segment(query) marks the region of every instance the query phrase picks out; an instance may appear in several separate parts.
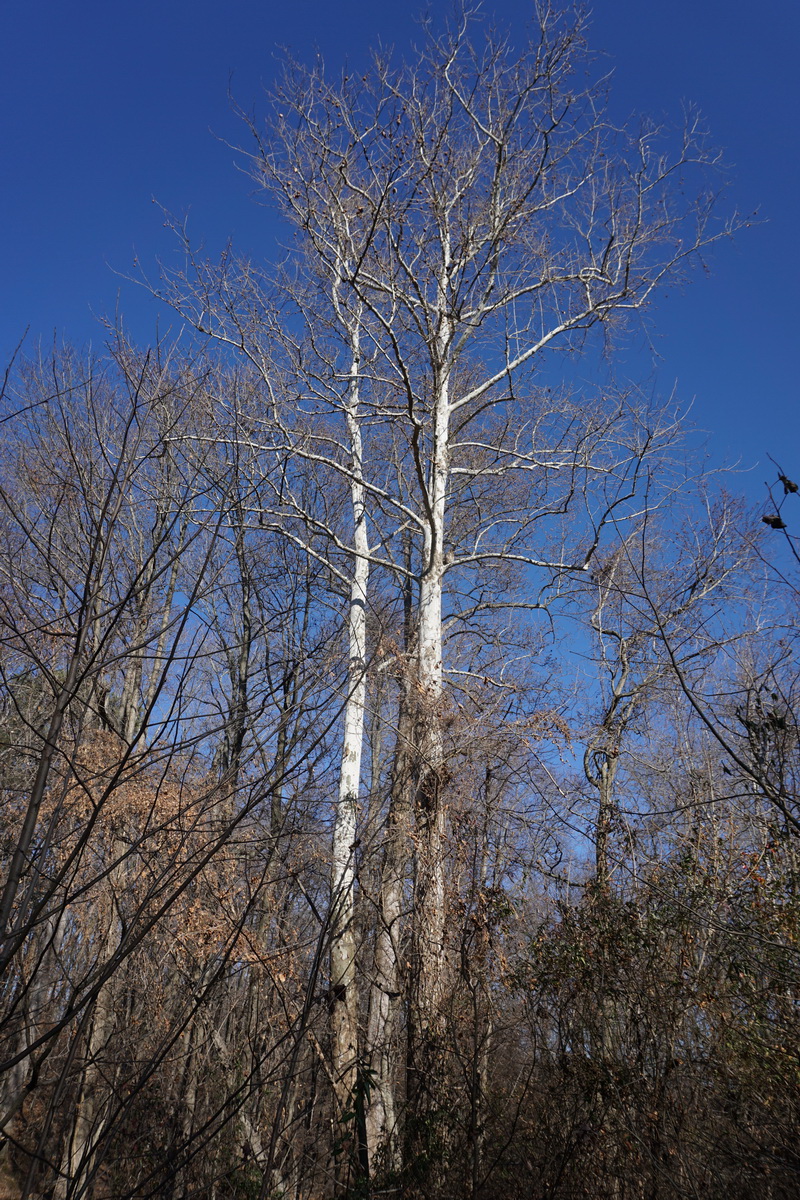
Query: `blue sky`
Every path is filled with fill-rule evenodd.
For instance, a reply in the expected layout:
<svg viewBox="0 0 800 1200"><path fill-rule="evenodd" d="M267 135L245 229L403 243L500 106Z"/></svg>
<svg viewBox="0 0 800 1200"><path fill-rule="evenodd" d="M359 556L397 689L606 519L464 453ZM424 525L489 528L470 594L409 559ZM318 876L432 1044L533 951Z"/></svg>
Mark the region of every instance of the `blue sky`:
<svg viewBox="0 0 800 1200"><path fill-rule="evenodd" d="M113 313L117 302L136 337L145 340L175 320L140 290L113 274L132 271L134 251L148 270L173 249L153 197L174 212L189 212L190 231L213 254L229 238L251 255L271 255L281 230L268 212L254 203L233 151L219 138L236 142L243 134L228 105L228 83L240 104L249 107L274 74L282 45L304 60L319 49L330 66L363 64L378 39L406 53L417 36L418 1L390 6L353 0L324 5L315 0L213 2L209 0L141 0L126 4L33 0L3 7L0 139L4 181L0 195L0 365L29 325L28 346L57 337L80 344L103 341L96 317ZM755 500L771 471L766 452L780 459L789 474L800 475L800 388L798 384L800 305L800 7L789 0L764 0L755 8L738 0L596 0L590 41L614 70L612 110L620 118L637 111L679 120L683 100L698 104L731 169L728 203L745 213L760 209L761 223L715 253L711 274L661 301L654 316L659 359L654 366L649 352L631 353L622 369L692 406L694 423L710 432L714 458L738 459L754 469L738 481ZM521 38L533 6L520 0L493 0L483 11Z"/></svg>

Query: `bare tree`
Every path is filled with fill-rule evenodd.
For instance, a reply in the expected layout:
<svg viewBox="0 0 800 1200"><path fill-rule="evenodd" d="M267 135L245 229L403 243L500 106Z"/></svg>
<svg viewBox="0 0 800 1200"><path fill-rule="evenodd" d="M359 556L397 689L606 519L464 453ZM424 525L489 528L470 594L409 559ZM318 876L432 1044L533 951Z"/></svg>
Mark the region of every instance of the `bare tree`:
<svg viewBox="0 0 800 1200"><path fill-rule="evenodd" d="M676 432L672 421L647 414L630 396L553 397L545 386L547 351L580 352L594 330L610 350L614 336L668 282L681 277L736 223L715 220L707 176L717 159L694 115L675 141L645 122L638 130L614 130L603 113L603 84L585 84L584 25L543 8L535 40L519 56L465 8L445 35L427 31L417 62L407 66L378 58L367 76L329 81L320 63L309 72L291 63L275 95L268 134L252 122L254 173L299 232L298 252L271 280L228 254L217 268L190 258L187 271L167 279L162 290L195 327L245 354L265 379L269 427L278 430L282 453L344 478L351 492L352 533L347 537L318 517L301 516L350 555L350 664L332 879L333 1029L342 1099L353 1092L358 1051L353 926L355 818L364 724L365 611L368 563L412 584L414 596L406 700L412 711L396 723L408 745L415 831L407 1101L421 1128L429 1130L445 1037L443 996L449 969L446 936L447 768L443 724L449 691L444 630L495 604L532 609L564 591L571 576L587 569L611 520L622 522L634 513L649 460L666 454ZM481 584L502 562L538 573L537 594L492 601ZM388 1007L374 1002L367 1057L387 1038ZM289 295L301 329L268 316L272 299ZM450 601L471 577L480 599L461 612ZM427 1153L410 1128L409 1155ZM373 1102L387 1109L387 1090L378 1088ZM377 974L394 981L397 972L388 962ZM381 1115L370 1126L393 1138ZM324 414L342 430L319 428Z"/></svg>

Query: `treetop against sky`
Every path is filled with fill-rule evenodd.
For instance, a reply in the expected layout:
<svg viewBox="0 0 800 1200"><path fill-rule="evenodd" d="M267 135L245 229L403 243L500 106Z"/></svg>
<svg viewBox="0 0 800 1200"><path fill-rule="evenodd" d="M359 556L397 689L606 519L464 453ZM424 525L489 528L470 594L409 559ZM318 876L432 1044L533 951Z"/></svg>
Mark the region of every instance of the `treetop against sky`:
<svg viewBox="0 0 800 1200"><path fill-rule="evenodd" d="M422 40L417 3L388 8L351 0L332 6L312 0L269 6L246 0L231 11L205 0L109 7L90 0L76 7L46 1L36 6L8 6L1 22L5 47L0 152L6 171L0 234L4 273L0 313L0 353L6 362L27 327L29 349L41 338L99 343L104 335L96 318L122 313L134 336L145 342L176 318L122 277L133 272L134 255L151 275L158 257L168 260L176 248L152 199L177 215L188 213L190 235L213 257L232 238L235 250L258 259L272 258L290 235L274 213L253 202L252 185L234 148L248 139L226 96L259 115L285 50L303 62L321 53L329 70L362 68L375 46L394 47L396 55L411 58ZM644 6L632 0L597 0L588 29L598 75L610 72L610 116L621 122L640 112L679 126L685 103L698 106L730 169L719 181L729 188L722 204L760 221L711 255L709 273L660 298L651 316L652 336L632 339L617 369L656 394L674 394L700 427L713 433L713 452L755 469L741 481L751 495L760 498L771 451L791 474L799 445L794 354L800 238L796 222L798 81L795 59L800 20L796 7L772 0L759 7L758 20L724 0ZM508 28L513 43L522 46L534 9L522 0L496 0L481 7L475 23ZM444 6L432 12L435 24L445 20Z"/></svg>

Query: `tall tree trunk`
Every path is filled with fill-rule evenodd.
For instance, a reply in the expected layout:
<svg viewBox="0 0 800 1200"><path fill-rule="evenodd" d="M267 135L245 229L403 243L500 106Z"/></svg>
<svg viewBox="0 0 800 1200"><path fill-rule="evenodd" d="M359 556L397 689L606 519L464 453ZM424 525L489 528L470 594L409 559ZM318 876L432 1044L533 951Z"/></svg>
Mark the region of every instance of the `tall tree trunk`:
<svg viewBox="0 0 800 1200"><path fill-rule="evenodd" d="M406 1140L411 1158L425 1171L436 1151L438 1113L441 1109L445 1016L442 1003L446 981L445 930L446 915L444 871L446 816L443 800L445 768L442 720L443 676L443 622L444 534L449 465L449 377L444 371L436 389L432 456L427 488L427 512L420 591L418 631L418 668L419 702L416 733L416 787L415 802L417 826L413 924L413 977L409 1025L408 1071L408 1108L413 1117ZM437 352L440 364L447 358L449 330L444 319Z"/></svg>
<svg viewBox="0 0 800 1200"><path fill-rule="evenodd" d="M370 1090L366 1113L366 1132L371 1175L381 1168L391 1174L400 1165L396 1092L398 1077L397 1021L401 994L400 941L404 889L411 836L411 801L413 722L409 681L406 677L402 686L396 744L390 784L389 808L378 905L378 920L367 1024L367 1042Z"/></svg>
<svg viewBox="0 0 800 1200"><path fill-rule="evenodd" d="M358 997L356 984L355 863L365 711L367 636L366 606L369 571L369 550L364 486L362 480L362 443L358 417L358 383L359 361L357 330L352 336L351 384L346 414L353 467L351 498L354 525L352 577L348 617L348 668L341 767L333 839L330 930L331 950L331 1033L340 1140L350 1149L350 1155L342 1155L340 1186L346 1187L345 1177L350 1173L345 1159L354 1157L361 1135L353 1119L349 1130L341 1125L343 1114L353 1112L358 1078Z"/></svg>

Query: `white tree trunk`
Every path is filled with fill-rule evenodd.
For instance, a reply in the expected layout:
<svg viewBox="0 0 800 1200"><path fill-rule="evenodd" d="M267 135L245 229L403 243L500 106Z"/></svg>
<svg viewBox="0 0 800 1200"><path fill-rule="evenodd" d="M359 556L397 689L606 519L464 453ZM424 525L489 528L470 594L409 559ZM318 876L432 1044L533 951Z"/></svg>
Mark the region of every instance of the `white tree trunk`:
<svg viewBox="0 0 800 1200"><path fill-rule="evenodd" d="M350 1110L356 1086L358 1061L358 998L356 985L355 862L365 710L367 636L366 608L369 567L369 554L364 487L361 481L362 445L358 417L358 341L354 338L351 392L346 413L353 465L351 496L354 523L353 566L348 619L349 656L341 768L333 838L331 914L331 1024L333 1047L333 1068L340 1111Z"/></svg>
<svg viewBox="0 0 800 1200"><path fill-rule="evenodd" d="M412 771L413 719L410 680L406 678L402 695L392 776L385 853L381 877L378 920L368 1016L367 1043L371 1088L366 1116L366 1132L371 1176L378 1167L391 1173L401 1165L396 1095L399 1053L397 1024L401 991L399 961L403 898L412 834L410 792Z"/></svg>
<svg viewBox="0 0 800 1200"><path fill-rule="evenodd" d="M408 1096L412 1124L407 1141L412 1161L429 1162L433 1124L443 1107L445 1019L443 999L446 989L446 906L445 867L446 814L442 796L445 772L442 714L443 684L443 636L442 615L446 502L449 471L449 379L444 375L437 390L431 462L428 479L427 516L420 593L418 636L419 715L416 741L417 773L415 802L417 825L413 925L415 979L413 983L410 1010Z"/></svg>
<svg viewBox="0 0 800 1200"><path fill-rule="evenodd" d="M420 586L418 672L422 708L417 747L419 758L418 768L417 811L421 827L418 851L415 905L419 1022L435 1038L441 1018L441 1000L444 982L445 934L444 840L446 819L440 793L445 765L441 713L443 690L443 632L442 617L446 502L450 464L449 433L450 412L449 375L443 371L435 399L432 454L428 484L428 520L425 531L423 567ZM437 345L437 358L441 364L449 352L450 327L442 318ZM445 271L441 284L440 307L445 308Z"/></svg>

